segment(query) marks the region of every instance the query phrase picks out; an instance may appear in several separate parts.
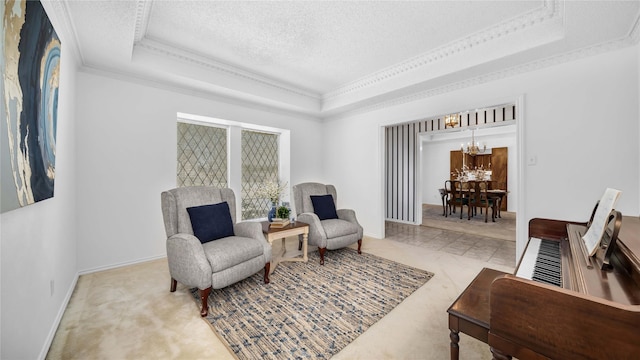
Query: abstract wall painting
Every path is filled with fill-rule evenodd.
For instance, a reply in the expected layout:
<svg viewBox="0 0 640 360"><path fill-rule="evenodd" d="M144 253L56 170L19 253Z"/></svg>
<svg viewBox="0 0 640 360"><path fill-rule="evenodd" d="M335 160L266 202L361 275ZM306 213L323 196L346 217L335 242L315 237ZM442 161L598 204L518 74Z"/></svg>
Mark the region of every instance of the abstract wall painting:
<svg viewBox="0 0 640 360"><path fill-rule="evenodd" d="M5 212L53 197L54 193L58 93L60 73L60 63L61 43L40 1L5 0L3 10L2 35L3 45L0 49L0 67L2 71L2 97L0 104L2 119L0 126L0 212Z"/></svg>

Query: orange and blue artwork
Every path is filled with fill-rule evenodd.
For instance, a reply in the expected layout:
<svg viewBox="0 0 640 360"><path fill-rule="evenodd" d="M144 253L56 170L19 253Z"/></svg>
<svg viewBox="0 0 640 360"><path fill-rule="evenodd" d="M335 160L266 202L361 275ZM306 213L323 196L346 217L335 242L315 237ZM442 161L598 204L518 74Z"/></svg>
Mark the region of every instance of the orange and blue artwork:
<svg viewBox="0 0 640 360"><path fill-rule="evenodd" d="M57 114L59 88L61 43L40 1L9 0L4 2L2 30L3 44L1 48L2 90L0 137L0 184L1 188L0 205L1 213L54 197Z"/></svg>

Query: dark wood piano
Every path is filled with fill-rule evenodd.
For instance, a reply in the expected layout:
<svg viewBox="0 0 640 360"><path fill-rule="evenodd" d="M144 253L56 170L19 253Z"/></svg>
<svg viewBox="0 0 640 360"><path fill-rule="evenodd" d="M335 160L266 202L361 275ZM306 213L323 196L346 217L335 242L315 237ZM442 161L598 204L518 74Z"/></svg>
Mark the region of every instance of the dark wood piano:
<svg viewBox="0 0 640 360"><path fill-rule="evenodd" d="M639 359L640 353L640 219L633 217L623 217L615 210L610 216L605 235L596 254L592 257L585 253L583 235L589 224L546 219L532 219L529 224L529 242L515 273L496 277L490 286L489 301L490 312L488 340L494 359L556 359ZM536 263L534 272L529 275L529 264L533 256Z"/></svg>
<svg viewBox="0 0 640 360"><path fill-rule="evenodd" d="M483 269L448 310L452 360L459 358L459 332L463 333L489 344L495 360L516 358L521 359L640 359L640 217L623 217L615 210L609 217L607 227L595 256L586 255L582 238L593 217L585 223L535 218L529 222L529 242L514 274L510 274L487 268Z"/></svg>

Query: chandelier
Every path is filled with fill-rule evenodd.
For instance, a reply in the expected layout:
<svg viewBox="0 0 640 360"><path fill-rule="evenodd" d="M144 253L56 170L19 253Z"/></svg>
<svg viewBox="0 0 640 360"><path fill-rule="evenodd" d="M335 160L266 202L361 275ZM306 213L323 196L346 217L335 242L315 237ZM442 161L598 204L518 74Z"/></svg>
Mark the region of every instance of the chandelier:
<svg viewBox="0 0 640 360"><path fill-rule="evenodd" d="M465 154L467 154L471 156L476 156L476 155L484 153L486 150L486 144L484 144L482 148L480 148L480 144L476 142L475 141L475 129L473 129L472 132L472 137L471 142L468 143L466 148L465 149L464 144L461 144L461 151Z"/></svg>
<svg viewBox="0 0 640 360"><path fill-rule="evenodd" d="M459 121L459 115L457 114L449 114L451 115L446 115L445 118L444 123L445 121L445 129L449 127L454 127L458 125Z"/></svg>

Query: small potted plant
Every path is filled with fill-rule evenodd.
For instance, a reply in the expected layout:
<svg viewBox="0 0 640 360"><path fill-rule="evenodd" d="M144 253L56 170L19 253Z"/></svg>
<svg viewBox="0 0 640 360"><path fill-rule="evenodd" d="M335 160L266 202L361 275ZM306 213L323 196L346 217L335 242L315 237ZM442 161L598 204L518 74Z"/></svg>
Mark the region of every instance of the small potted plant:
<svg viewBox="0 0 640 360"><path fill-rule="evenodd" d="M290 211L290 209L284 206L279 206L277 209L276 213L276 217L282 219L289 219Z"/></svg>

